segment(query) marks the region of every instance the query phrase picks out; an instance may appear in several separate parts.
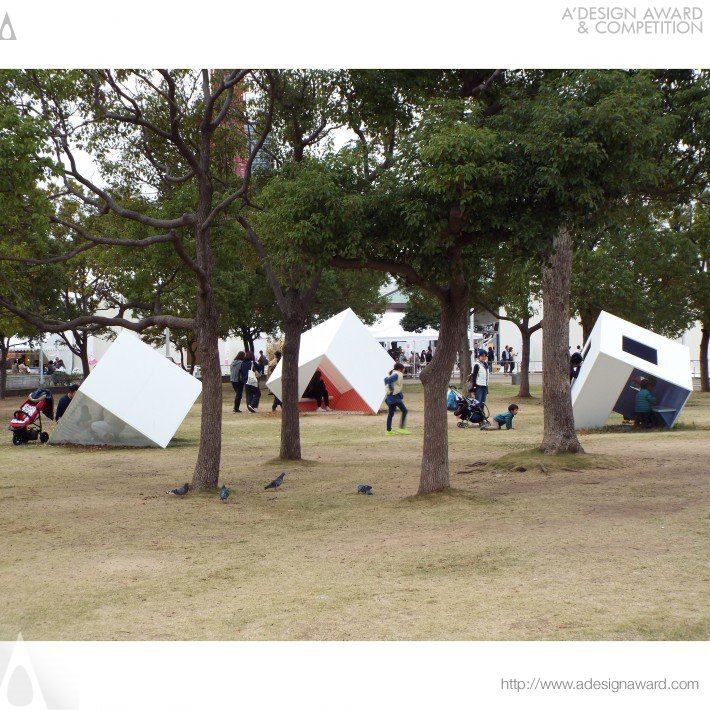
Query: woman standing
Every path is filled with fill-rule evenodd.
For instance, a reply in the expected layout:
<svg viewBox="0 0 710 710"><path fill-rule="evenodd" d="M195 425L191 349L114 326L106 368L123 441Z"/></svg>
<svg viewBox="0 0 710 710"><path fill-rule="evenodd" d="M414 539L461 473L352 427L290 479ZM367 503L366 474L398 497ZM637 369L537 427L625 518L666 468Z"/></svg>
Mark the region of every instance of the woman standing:
<svg viewBox="0 0 710 710"><path fill-rule="evenodd" d="M242 381L246 392L246 396L247 408L250 413L255 413L259 403L260 395L258 380L259 367L255 361L255 357L253 351L249 351L245 354L245 358L241 366Z"/></svg>
<svg viewBox="0 0 710 710"><path fill-rule="evenodd" d="M384 380L387 392L385 400L389 408L387 420L387 427L386 436L392 436L396 433L392 431L392 423L395 412L398 408L402 411L400 426L397 430L398 433L407 435L411 433L405 428L407 413L408 411L403 402L403 394L402 390L404 366L399 362L395 364L393 369Z"/></svg>

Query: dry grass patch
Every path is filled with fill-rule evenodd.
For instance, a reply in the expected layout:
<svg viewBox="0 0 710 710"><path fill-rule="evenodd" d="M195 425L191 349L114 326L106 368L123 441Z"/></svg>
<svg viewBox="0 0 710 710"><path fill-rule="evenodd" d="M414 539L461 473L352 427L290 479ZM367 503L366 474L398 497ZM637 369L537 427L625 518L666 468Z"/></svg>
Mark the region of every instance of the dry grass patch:
<svg viewBox="0 0 710 710"><path fill-rule="evenodd" d="M0 445L0 584L3 590L0 638L12 640L20 630L27 639L217 639L707 639L708 477L710 408L710 397L696 393L684 422L699 427L671 432L591 432L582 440L595 466L579 472L581 458L547 471L509 472L500 461L528 461L543 432L541 400L522 400L514 431L490 432L450 428L452 491L416 498L424 407L421 387L406 386L412 436L386 438L384 416L364 417L337 413L302 418L303 463L278 462L279 418L268 413L234 415L225 387L222 481L233 491L226 505L209 493L175 499L164 492L189 480L197 451L199 404L194 407L168 450L95 449L30 446ZM495 415L514 400L515 387L495 385L488 404ZM262 489L279 471L287 471L283 487L276 492ZM9 418L18 400L0 402L0 420ZM372 497L355 493L360 482L375 486Z"/></svg>

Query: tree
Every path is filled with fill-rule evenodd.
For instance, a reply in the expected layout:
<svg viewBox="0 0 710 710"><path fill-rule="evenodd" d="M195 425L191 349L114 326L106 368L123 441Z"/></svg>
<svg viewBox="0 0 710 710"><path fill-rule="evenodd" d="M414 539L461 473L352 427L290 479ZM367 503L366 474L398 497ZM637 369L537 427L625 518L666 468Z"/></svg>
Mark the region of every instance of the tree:
<svg viewBox="0 0 710 710"><path fill-rule="evenodd" d="M507 247L496 251L491 261L491 275L479 299L479 305L493 314L497 319L512 322L520 332L522 341L520 371L520 383L518 397L523 398L531 397L529 378L531 343L531 336L543 327L543 320L532 323L538 314L534 304L539 301L541 290L541 273L539 265L536 260L523 257Z"/></svg>
<svg viewBox="0 0 710 710"><path fill-rule="evenodd" d="M506 183L510 176L509 145L485 125L485 106L474 98L461 101L443 101L428 105L414 127L400 137L399 150L392 164L364 195L367 230L359 241L341 248L333 256L333 263L340 268L371 268L395 275L411 289L421 290L437 300L440 312L440 329L437 349L433 359L421 375L425 402L424 440L419 493L424 494L449 488L447 413L443 396L465 333L472 285L476 279L475 245L480 242L500 239L506 232ZM473 93L477 96L485 90L493 76L486 75Z"/></svg>
<svg viewBox="0 0 710 710"><path fill-rule="evenodd" d="M690 307L690 320L699 320L701 327L701 339L699 352L700 368L700 387L702 392L710 392L710 380L708 370L708 362L710 338L710 210L706 202L697 202L675 209L668 219L667 226L659 227L660 242L658 251L663 257L662 261L674 267L670 274L663 274L668 280L669 291L681 300ZM682 300L677 294L683 294Z"/></svg>
<svg viewBox="0 0 710 710"><path fill-rule="evenodd" d="M115 316L80 316L69 322L42 318L6 296L0 298L0 304L47 332L61 332L76 327L88 331L107 326L119 326L140 332L152 327L194 329L201 362L203 389L200 445L193 476L194 489L210 489L218 484L221 450L222 382L218 351L219 315L214 279L215 270L213 233L233 205L248 196L252 165L271 128L270 72L263 72L262 81L267 97L255 140L248 146L242 170L229 181L217 181L212 160L223 132L235 133L224 122L237 109L243 126L247 126L246 103L238 100L250 70L197 71L92 70L80 72L27 72L4 76L2 95L5 106L19 106L22 115L41 122L56 156L55 168L63 175L61 199L79 202L101 223L101 217L109 214L127 224L141 227L145 235L135 239L97 234L53 211L51 221L75 233L76 247L52 261L67 260L92 248L110 246L141 250L161 244L171 248L191 274L195 290L190 318L163 313L159 297L153 313L137 321L126 317L134 305L122 301ZM107 184L101 184L83 173L76 158L78 149L89 150L104 171ZM175 202L152 199L178 185L184 210L172 212ZM147 190L137 196L125 177L138 178ZM27 264L46 264L49 260L12 257L14 261Z"/></svg>
<svg viewBox="0 0 710 710"><path fill-rule="evenodd" d="M586 342L599 314L603 310L670 337L678 337L693 320L692 298L679 298L678 281L687 263L676 258L669 250L668 237L647 208L639 218L613 222L588 234L579 232L573 260L572 291L572 310L578 312Z"/></svg>
<svg viewBox="0 0 710 710"><path fill-rule="evenodd" d="M281 315L281 325L284 336L282 367L283 392L280 455L282 459L297 460L301 458L300 427L298 404L298 359L301 335L310 319L316 315L317 295L321 286L337 276L327 274L327 251L322 245L342 242L350 231L358 227L358 201L345 193L333 172L323 163L305 159L290 163L269 179L259 192L260 211L240 219L261 260ZM315 243L323 247L310 250L307 246Z"/></svg>
<svg viewBox="0 0 710 710"><path fill-rule="evenodd" d="M352 228L355 223L355 206L338 182L335 171L324 161L317 161L314 154L337 124L340 109L336 83L328 71L297 71L273 72L274 104L272 142L266 147L274 167L265 172L258 194L258 209L243 210L238 219L243 228L246 239L256 250L281 314L281 325L284 336L282 367L282 407L280 459L299 460L301 456L300 427L298 404L298 358L301 334L305 328L327 263L317 251L304 250L303 245L315 239L335 239L338 233Z"/></svg>
<svg viewBox="0 0 710 710"><path fill-rule="evenodd" d="M641 72L583 70L521 74L518 90L509 95L507 107L494 118L515 142L521 199L528 207L527 223L539 236L538 255L543 262L542 277L543 306L545 326L543 330L543 388L545 421L541 451L550 454L583 451L574 429L568 373L568 343L569 301L574 243L577 234L604 219L606 212L658 185L662 181L665 165L659 159L668 145L670 121L663 109L662 97L650 74Z"/></svg>

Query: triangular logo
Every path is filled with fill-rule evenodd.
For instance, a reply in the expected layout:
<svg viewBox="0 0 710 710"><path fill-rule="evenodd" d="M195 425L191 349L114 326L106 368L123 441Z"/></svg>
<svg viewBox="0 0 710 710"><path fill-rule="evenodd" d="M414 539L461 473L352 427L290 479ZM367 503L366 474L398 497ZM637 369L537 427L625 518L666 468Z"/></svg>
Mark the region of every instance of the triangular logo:
<svg viewBox="0 0 710 710"><path fill-rule="evenodd" d="M21 634L19 634L0 687L0 710L14 710L19 707L25 710L49 710Z"/></svg>
<svg viewBox="0 0 710 710"><path fill-rule="evenodd" d="M0 28L0 40L17 40L11 21L7 12Z"/></svg>

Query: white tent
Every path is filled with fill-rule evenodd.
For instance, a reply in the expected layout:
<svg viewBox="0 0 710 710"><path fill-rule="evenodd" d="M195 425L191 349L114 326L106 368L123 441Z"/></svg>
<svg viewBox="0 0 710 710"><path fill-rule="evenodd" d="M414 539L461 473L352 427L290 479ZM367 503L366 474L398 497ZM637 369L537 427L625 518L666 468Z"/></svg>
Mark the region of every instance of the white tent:
<svg viewBox="0 0 710 710"><path fill-rule="evenodd" d="M153 446L166 447L201 392L200 382L128 331L123 331L111 346L77 391L49 441L56 444L65 444L137 446Z"/></svg>
<svg viewBox="0 0 710 710"><path fill-rule="evenodd" d="M577 379L573 382L571 394L576 428L596 428L604 426L611 412L616 412L628 419L634 418L635 397L639 389L638 381L643 378L653 378L656 382L652 394L657 400L655 413L668 427L673 425L693 389L689 348L606 312L601 312L583 351L584 361Z"/></svg>
<svg viewBox="0 0 710 710"><path fill-rule="evenodd" d="M307 331L301 337L298 365L298 377L299 397L303 394L316 370L320 370L331 398L331 406L338 410L374 413L378 411L385 394L384 379L393 366L393 361L387 353L370 334L367 328L350 308ZM266 385L277 398L282 399L282 362L276 366ZM315 408L315 402L302 403L301 409Z"/></svg>
<svg viewBox="0 0 710 710"><path fill-rule="evenodd" d="M392 341L401 342L426 342L439 340L439 332L431 328L427 328L420 332L407 331L402 327L401 322L405 314L402 312L385 312L373 325L368 327L369 332L377 341L388 343ZM483 336L476 332L473 337L474 340L480 340ZM469 331L469 341L471 338L471 332ZM415 351L416 347L412 346Z"/></svg>

